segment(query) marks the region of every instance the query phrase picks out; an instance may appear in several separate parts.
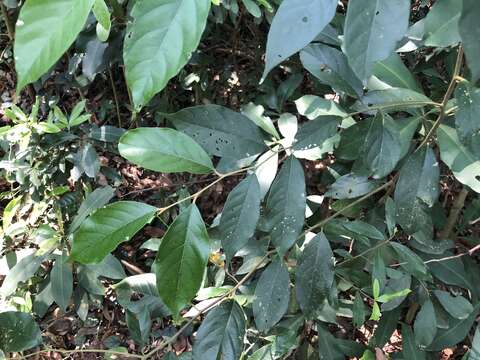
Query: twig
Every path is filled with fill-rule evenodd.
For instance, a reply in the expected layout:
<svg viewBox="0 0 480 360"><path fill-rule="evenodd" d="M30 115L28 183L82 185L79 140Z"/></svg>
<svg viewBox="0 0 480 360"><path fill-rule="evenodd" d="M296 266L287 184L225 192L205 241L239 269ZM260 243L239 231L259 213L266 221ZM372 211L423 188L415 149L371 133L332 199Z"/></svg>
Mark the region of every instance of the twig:
<svg viewBox="0 0 480 360"><path fill-rule="evenodd" d="M457 222L462 209L463 209L465 202L469 192L467 188L463 187L459 194L457 196L453 204L448 218L445 225L444 229L443 229L438 237L447 239L451 236L455 226Z"/></svg>
<svg viewBox="0 0 480 360"><path fill-rule="evenodd" d="M420 145L416 150L417 151L422 147L427 144L447 114L446 109L448 102L454 91L459 77L463 61L464 50L462 45L459 46L456 62L453 75L446 92L440 105L440 112L434 124L425 137L423 141Z"/></svg>
<svg viewBox="0 0 480 360"><path fill-rule="evenodd" d="M68 355L78 353L98 353L116 355L120 357L127 357L139 359L144 359L144 356L142 355L127 353L117 351L101 349L84 349L68 350L48 348L33 353L18 357L17 359L25 359L40 355L46 353L51 352L55 352ZM14 358L6 358L9 359L16 359Z"/></svg>
<svg viewBox="0 0 480 360"><path fill-rule="evenodd" d="M121 118L119 104L117 92L114 82L113 78L113 74L110 66L108 66L108 71L111 85L114 97L114 99L116 110L117 117L118 123L118 127L120 128L122 127L122 123Z"/></svg>
<svg viewBox="0 0 480 360"><path fill-rule="evenodd" d="M3 18L4 18L7 30L7 31L10 41L13 41L14 39L14 29L10 20L8 13L8 11L3 3L3 2L0 1L0 6Z"/></svg>

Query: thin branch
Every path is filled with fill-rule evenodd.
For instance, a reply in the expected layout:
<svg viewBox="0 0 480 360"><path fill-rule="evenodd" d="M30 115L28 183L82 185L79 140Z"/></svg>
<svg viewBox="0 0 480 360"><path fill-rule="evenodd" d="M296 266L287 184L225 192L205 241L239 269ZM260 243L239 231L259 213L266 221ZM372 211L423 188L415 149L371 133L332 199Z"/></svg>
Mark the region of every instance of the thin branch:
<svg viewBox="0 0 480 360"><path fill-rule="evenodd" d="M118 125L119 128L123 127L122 126L122 122L120 113L119 102L116 88L114 83L113 74L113 73L110 66L108 66L108 70L110 82L112 89L113 92L115 105L117 117Z"/></svg>
<svg viewBox="0 0 480 360"><path fill-rule="evenodd" d="M0 1L0 6L2 14L3 17L6 25L8 36L10 40L10 41L14 41L14 29L9 17L7 8L6 7L3 3L3 2Z"/></svg>
<svg viewBox="0 0 480 360"><path fill-rule="evenodd" d="M465 201L469 193L468 189L464 186L461 191L457 195L453 204L448 218L446 224L444 228L441 232L439 236L440 238L444 238L448 239L451 236L460 215L461 211L465 205Z"/></svg>

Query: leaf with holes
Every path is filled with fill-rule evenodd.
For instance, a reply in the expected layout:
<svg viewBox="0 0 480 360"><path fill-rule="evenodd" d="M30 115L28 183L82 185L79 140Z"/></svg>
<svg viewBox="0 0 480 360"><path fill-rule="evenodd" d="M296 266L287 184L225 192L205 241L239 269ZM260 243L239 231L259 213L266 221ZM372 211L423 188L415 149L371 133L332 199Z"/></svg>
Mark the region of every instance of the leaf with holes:
<svg viewBox="0 0 480 360"><path fill-rule="evenodd" d="M227 261L230 261L237 251L243 247L254 234L260 215L260 204L261 198L260 187L256 175L251 175L245 179L230 192L226 201L221 217L219 227L221 238Z"/></svg>
<svg viewBox="0 0 480 360"><path fill-rule="evenodd" d="M6 352L20 352L34 347L42 343L42 339L40 330L33 317L27 313L10 311L0 313L0 349Z"/></svg>
<svg viewBox="0 0 480 360"><path fill-rule="evenodd" d="M281 4L276 13L269 32L267 41L266 58L266 64L263 76L264 79L274 67L305 47L326 27L334 17L338 1L336 0L285 0Z"/></svg>
<svg viewBox="0 0 480 360"><path fill-rule="evenodd" d="M350 65L360 80L365 80L372 74L375 63L389 57L393 52L398 41L402 39L407 30L410 11L410 0L357 0L349 3L345 23L344 48ZM391 21L394 17L395 21Z"/></svg>
<svg viewBox="0 0 480 360"><path fill-rule="evenodd" d="M193 346L193 360L216 360L220 358L225 359L239 359L243 349L243 342L246 331L246 324L245 315L242 309L235 300L230 300L221 304L209 312L198 330L195 342Z"/></svg>
<svg viewBox="0 0 480 360"><path fill-rule="evenodd" d="M455 92L455 97L457 101L458 109L455 115L455 121L458 137L465 147L474 154L477 159L480 159L480 121L478 121L478 115L480 111L480 89L476 88L466 81L459 82L459 84Z"/></svg>
<svg viewBox="0 0 480 360"><path fill-rule="evenodd" d="M302 229L305 217L306 199L305 195L306 189L303 168L298 160L291 156L285 162L272 185L267 199L266 210L266 219L271 229L272 242L280 254L283 254L294 244Z"/></svg>
<svg viewBox="0 0 480 360"><path fill-rule="evenodd" d="M290 278L287 268L281 259L276 259L263 272L256 286L253 304L253 312L256 326L260 331L265 332L269 331L274 325L280 321L283 316L287 311L290 297Z"/></svg>

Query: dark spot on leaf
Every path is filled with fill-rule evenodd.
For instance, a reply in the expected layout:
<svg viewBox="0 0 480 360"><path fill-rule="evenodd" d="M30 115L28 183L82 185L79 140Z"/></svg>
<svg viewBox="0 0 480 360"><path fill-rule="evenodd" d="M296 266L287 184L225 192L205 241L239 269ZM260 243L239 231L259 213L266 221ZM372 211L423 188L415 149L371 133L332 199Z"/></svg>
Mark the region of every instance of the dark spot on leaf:
<svg viewBox="0 0 480 360"><path fill-rule="evenodd" d="M306 16L302 18L302 20L304 23L308 22L308 16L307 18Z"/></svg>

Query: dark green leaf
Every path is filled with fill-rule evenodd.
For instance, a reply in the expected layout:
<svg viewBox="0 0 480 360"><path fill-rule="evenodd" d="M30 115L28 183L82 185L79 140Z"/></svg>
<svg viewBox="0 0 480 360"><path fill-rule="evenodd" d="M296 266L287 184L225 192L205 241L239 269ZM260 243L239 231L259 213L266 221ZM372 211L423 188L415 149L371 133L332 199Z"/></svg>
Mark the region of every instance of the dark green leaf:
<svg viewBox="0 0 480 360"><path fill-rule="evenodd" d="M130 240L141 228L152 220L157 210L155 207L141 203L129 201L121 201L106 206L97 210L88 218L84 221L78 230L74 235L70 257L74 260L84 264L97 263L101 261L113 250L121 243Z"/></svg>
<svg viewBox="0 0 480 360"><path fill-rule="evenodd" d="M375 189L378 185L378 182L374 180L370 180L367 176L359 176L352 173L340 177L332 184L330 188L324 195L331 197L335 199L350 199L359 197L364 195Z"/></svg>
<svg viewBox="0 0 480 360"><path fill-rule="evenodd" d="M209 312L199 328L193 348L193 360L216 360L220 358L227 360L234 360L239 359L243 349L243 343L246 330L246 323L245 316L241 307L235 301L231 300L221 304Z"/></svg>
<svg viewBox="0 0 480 360"><path fill-rule="evenodd" d="M39 327L31 315L26 313L20 312L8 311L0 313L0 349L6 352L18 352L32 348L42 343L42 339Z"/></svg>
<svg viewBox="0 0 480 360"><path fill-rule="evenodd" d="M169 173L174 172L188 172L196 174L208 173L213 169L213 165L207 153L190 137L180 132L166 128L136 128L125 133L120 139L118 147L120 153L123 157L137 165L141 166L150 170Z"/></svg>
<svg viewBox="0 0 480 360"><path fill-rule="evenodd" d="M478 115L480 111L480 89L475 88L468 81L462 81L459 84L455 92L455 97L457 101L458 110L455 115L455 122L458 136L460 140L474 155L478 160L480 157L480 123L478 120Z"/></svg>
<svg viewBox="0 0 480 360"><path fill-rule="evenodd" d="M426 356L425 352L420 349L417 344L413 333L411 327L407 325L403 325L402 327L403 353L404 359L415 360L425 360Z"/></svg>
<svg viewBox="0 0 480 360"><path fill-rule="evenodd" d="M293 148L295 157L300 158L304 158L312 160L320 159L324 153L333 151L333 146L335 142L332 137L336 135L338 123L341 118L334 116L321 116L302 125L299 130L295 135Z"/></svg>
<svg viewBox="0 0 480 360"><path fill-rule="evenodd" d="M464 48L469 68L472 74L472 80L475 81L480 77L480 66L478 60L480 57L480 44L478 40L480 37L480 28L478 25L478 20L480 17L480 3L475 0L463 0L462 5L462 12L459 20L458 27L459 32Z"/></svg>
<svg viewBox="0 0 480 360"><path fill-rule="evenodd" d="M73 278L71 266L67 262L66 256L63 255L56 258L55 264L51 272L51 289L52 295L55 301L65 313L70 301L73 291Z"/></svg>
<svg viewBox="0 0 480 360"><path fill-rule="evenodd" d="M250 175L232 190L229 194L222 213L219 226L223 248L224 248L227 260L230 261L237 251L243 247L254 234L260 215L260 204L261 198L260 187L256 175Z"/></svg>
<svg viewBox="0 0 480 360"><path fill-rule="evenodd" d="M453 45L461 41L458 30L458 24L462 8L462 1L452 0L437 0L430 10L425 20L425 46L445 47Z"/></svg>
<svg viewBox="0 0 480 360"><path fill-rule="evenodd" d="M284 163L271 188L267 201L267 211L266 215L268 223L271 227L271 233L272 241L280 254L283 254L294 244L302 229L305 217L306 199L305 194L306 190L304 172L300 162L291 155Z"/></svg>
<svg viewBox="0 0 480 360"><path fill-rule="evenodd" d="M357 0L349 3L345 25L345 37L344 41L345 52L348 58L350 66L361 80L366 80L372 73L375 62L388 58L395 49L396 45L403 37L407 30L410 11L410 1L406 0ZM395 21L391 21L394 17Z"/></svg>
<svg viewBox="0 0 480 360"><path fill-rule="evenodd" d="M401 266L409 273L421 280L428 278L428 270L422 259L420 257L407 247L399 243L395 242L390 242L390 244L393 248L397 254L401 262Z"/></svg>
<svg viewBox="0 0 480 360"><path fill-rule="evenodd" d="M174 315L178 315L180 311L190 302L200 288L210 252L209 240L205 225L198 209L193 203L178 216L170 226L163 238L156 257L154 265L155 273L157 277L157 286L159 294L161 298Z"/></svg>
<svg viewBox="0 0 480 360"><path fill-rule="evenodd" d="M454 318L462 320L467 319L472 312L473 311L473 307L471 303L461 295L457 296L452 296L447 292L439 290L435 290L434 293L441 304L446 311Z"/></svg>
<svg viewBox="0 0 480 360"><path fill-rule="evenodd" d="M276 13L271 25L267 40L266 59L266 64L263 79L277 65L309 44L330 22L334 16L337 6L337 0L287 0L282 2Z"/></svg>
<svg viewBox="0 0 480 360"><path fill-rule="evenodd" d="M366 315L366 309L361 294L358 290L355 295L355 297L352 310L353 314L353 321L355 328L359 328L364 324Z"/></svg>
<svg viewBox="0 0 480 360"><path fill-rule="evenodd" d="M221 157L230 157L234 159L242 159L262 152L267 149L264 142L266 138L262 132L248 117L224 107L216 105L204 105L184 109L174 114L168 115L167 117L179 131L183 132L191 137L201 145L209 155L213 155Z"/></svg>
<svg viewBox="0 0 480 360"><path fill-rule="evenodd" d="M296 296L300 307L305 315L310 318L314 317L317 312L323 307L323 303L327 296L333 283L334 277L334 257L328 240L323 233L315 235L305 247L299 259L295 274L296 282L295 280Z"/></svg>
<svg viewBox="0 0 480 360"><path fill-rule="evenodd" d="M395 201L397 209L397 222L409 233L413 233L425 228L431 227L432 221L429 214L429 208L433 206L439 194L439 165L431 148L424 148L411 155L400 171L400 176L395 189Z"/></svg>
<svg viewBox="0 0 480 360"><path fill-rule="evenodd" d="M253 303L253 312L257 329L265 333L272 328L283 316L287 312L290 296L290 279L287 267L283 263L281 259L278 259L273 262L265 269L256 285L255 296Z"/></svg>
<svg viewBox="0 0 480 360"><path fill-rule="evenodd" d="M437 332L437 320L433 304L430 300L427 300L422 306L420 310L417 314L414 324L414 333L416 341L420 346L425 347L431 344Z"/></svg>
<svg viewBox="0 0 480 360"><path fill-rule="evenodd" d="M423 92L417 81L409 69L407 68L398 54L395 53L386 59L378 62L374 66L373 75L377 78L380 83L378 84L375 83L376 87L375 90L381 90L389 87L410 89L419 93ZM370 83L369 85L369 89L374 89Z"/></svg>

